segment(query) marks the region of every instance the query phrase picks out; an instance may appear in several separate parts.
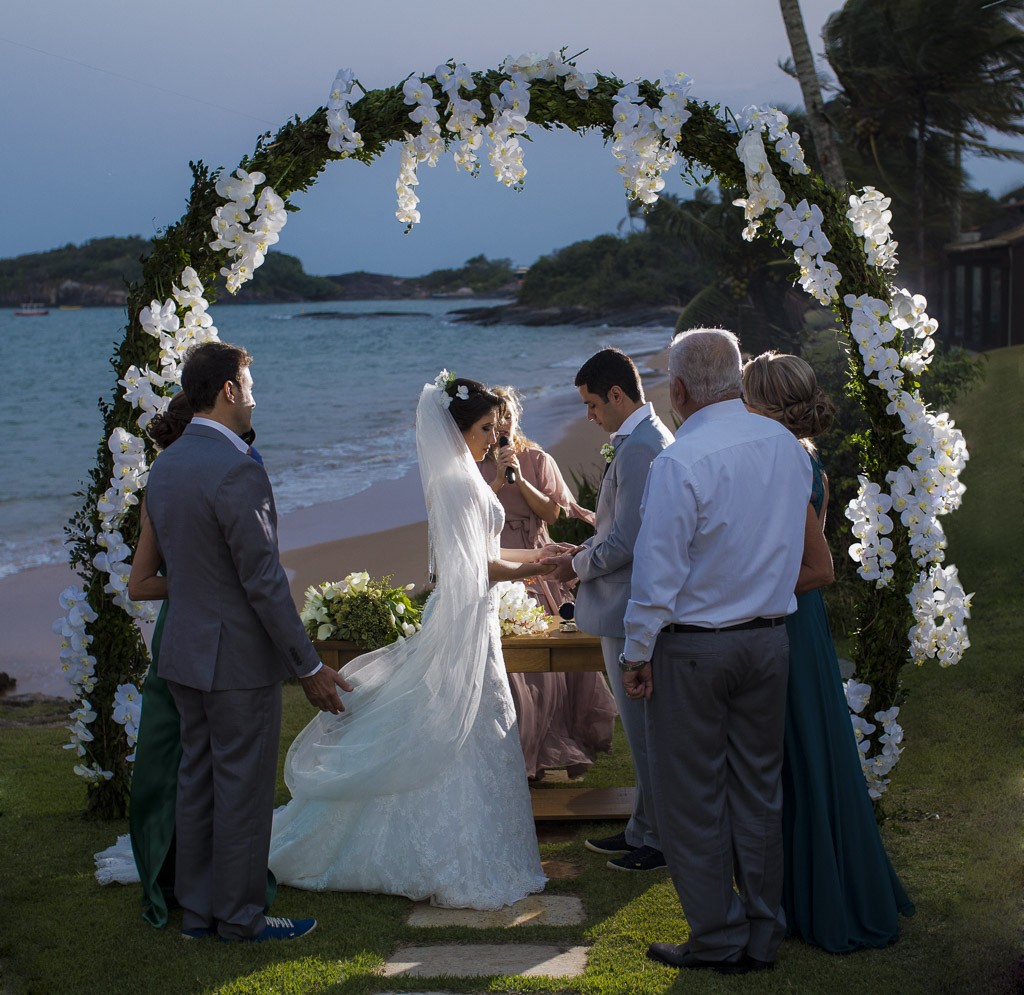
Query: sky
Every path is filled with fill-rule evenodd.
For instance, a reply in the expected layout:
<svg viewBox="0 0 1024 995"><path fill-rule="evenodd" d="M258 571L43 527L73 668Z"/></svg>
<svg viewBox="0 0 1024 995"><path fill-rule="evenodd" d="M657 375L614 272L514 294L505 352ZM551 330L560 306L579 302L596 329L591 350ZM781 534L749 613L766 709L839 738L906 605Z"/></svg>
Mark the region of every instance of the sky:
<svg viewBox="0 0 1024 995"><path fill-rule="evenodd" d="M412 72L428 73L451 57L476 69L496 68L510 53L588 50L578 61L580 68L630 80L684 69L694 78L693 96L739 109L750 103L800 106L799 86L777 67L790 54L777 0L385 0L358 5L344 0L251 0L238 6L197 0L160 4L137 0L37 0L7 6L0 27L0 176L8 190L0 236L0 259L110 235L153 235L182 215L190 184L189 159L233 170L263 131L275 130L295 115L305 118L324 102L337 69L350 67L367 90L398 83ZM524 265L567 244L620 230L626 216L626 201L615 161L598 136L530 131L525 191L514 193L493 179L486 164L477 179L456 171L450 157L420 175L421 222L409 236L394 216L398 150L391 150L369 167L357 162L332 162L311 191L299 196L277 249L300 257L308 272L323 275L362 270L408 276L459 265L479 253ZM970 167L975 184L998 195L1024 182L1024 166L976 162ZM821 28L840 0L801 0L812 51L822 53ZM687 190L677 178L666 189L686 195Z"/></svg>

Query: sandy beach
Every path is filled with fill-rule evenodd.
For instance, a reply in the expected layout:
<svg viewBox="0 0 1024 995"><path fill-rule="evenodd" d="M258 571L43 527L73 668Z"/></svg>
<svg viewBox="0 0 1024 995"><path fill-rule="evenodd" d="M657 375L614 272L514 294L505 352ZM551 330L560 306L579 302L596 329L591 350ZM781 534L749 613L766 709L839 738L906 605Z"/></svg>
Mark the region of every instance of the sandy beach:
<svg viewBox="0 0 1024 995"><path fill-rule="evenodd" d="M338 579L353 571L365 570L375 577L391 574L397 584L425 585L427 577L427 550L425 513L418 471L414 470L399 480L379 483L347 499L302 509L282 517L280 524L281 559L289 574L293 597L300 608L308 585ZM58 664L60 640L51 627L61 613L57 595L78 580L67 565L37 567L0 579L0 670L17 679L13 694L71 695ZM547 414L561 420L562 426L547 423L544 437L558 439L547 447L570 484L572 472L596 477L604 468L598 449L608 436L585 420L584 407L567 392L566 400ZM647 395L666 424L672 425L666 382L657 378L647 386ZM647 366L664 369L664 356L645 358Z"/></svg>

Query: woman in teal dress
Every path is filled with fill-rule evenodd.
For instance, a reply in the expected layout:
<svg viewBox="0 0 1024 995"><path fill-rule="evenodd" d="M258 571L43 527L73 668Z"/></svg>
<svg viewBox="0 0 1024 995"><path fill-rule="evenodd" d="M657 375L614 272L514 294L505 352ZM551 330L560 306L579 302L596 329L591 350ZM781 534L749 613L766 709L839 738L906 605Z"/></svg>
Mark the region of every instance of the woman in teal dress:
<svg viewBox="0 0 1024 995"><path fill-rule="evenodd" d="M163 600L151 641L151 663L143 686L141 715L136 745L129 804L129 833L132 850L143 891L143 918L157 929L167 924L169 907L176 905L174 897L176 791L181 752L179 713L165 681L157 675L157 662L166 612L167 584L155 535L143 501L140 513L140 533L132 561L127 595L134 601ZM192 413L183 392L173 396L165 412L154 417L146 430L160 449L165 449L178 439L191 420ZM267 906L277 889L268 871ZM250 454L262 463L254 448Z"/></svg>
<svg viewBox="0 0 1024 995"><path fill-rule="evenodd" d="M797 611L786 619L790 646L783 774L784 884L783 904L789 933L835 954L884 947L898 940L900 915L912 915L915 910L890 863L882 842L863 773L821 589L833 579L831 556L822 533L828 497L827 479L809 440L829 428L835 408L819 388L812 368L797 356L766 353L747 363L742 374L745 400L750 409L782 423L804 442L813 468L813 486L807 519L804 558L797 587Z"/></svg>

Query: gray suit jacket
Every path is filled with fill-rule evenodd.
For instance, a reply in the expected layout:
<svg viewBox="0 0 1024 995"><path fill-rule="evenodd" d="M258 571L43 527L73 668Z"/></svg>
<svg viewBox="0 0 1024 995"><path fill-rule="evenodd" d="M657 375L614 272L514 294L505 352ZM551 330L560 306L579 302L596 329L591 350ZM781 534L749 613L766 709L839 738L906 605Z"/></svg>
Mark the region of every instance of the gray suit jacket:
<svg viewBox="0 0 1024 995"><path fill-rule="evenodd" d="M624 637L623 618L630 594L633 550L640 525L640 507L651 462L674 438L657 415L643 421L619 444L615 457L609 465L601 485L597 501L595 534L573 558L573 566L580 579L575 602L575 621L582 631L599 636Z"/></svg>
<svg viewBox="0 0 1024 995"><path fill-rule="evenodd" d="M146 494L147 507L166 567L169 587L168 606L158 660L158 674L165 679L204 691L265 687L312 671L320 660L299 619L279 557L276 511L270 482L263 468L212 427L191 424L176 443L158 456L151 469Z"/></svg>

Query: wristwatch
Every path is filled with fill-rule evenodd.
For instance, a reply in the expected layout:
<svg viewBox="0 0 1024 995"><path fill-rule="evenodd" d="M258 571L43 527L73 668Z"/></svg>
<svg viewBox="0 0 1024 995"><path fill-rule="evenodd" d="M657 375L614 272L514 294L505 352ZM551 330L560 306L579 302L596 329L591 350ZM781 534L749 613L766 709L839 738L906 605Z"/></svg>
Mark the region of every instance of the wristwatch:
<svg viewBox="0 0 1024 995"><path fill-rule="evenodd" d="M648 664L649 661L641 661L634 663L629 662L625 657L624 653L620 653L618 657L618 663L621 671L626 672L634 672L639 670Z"/></svg>

